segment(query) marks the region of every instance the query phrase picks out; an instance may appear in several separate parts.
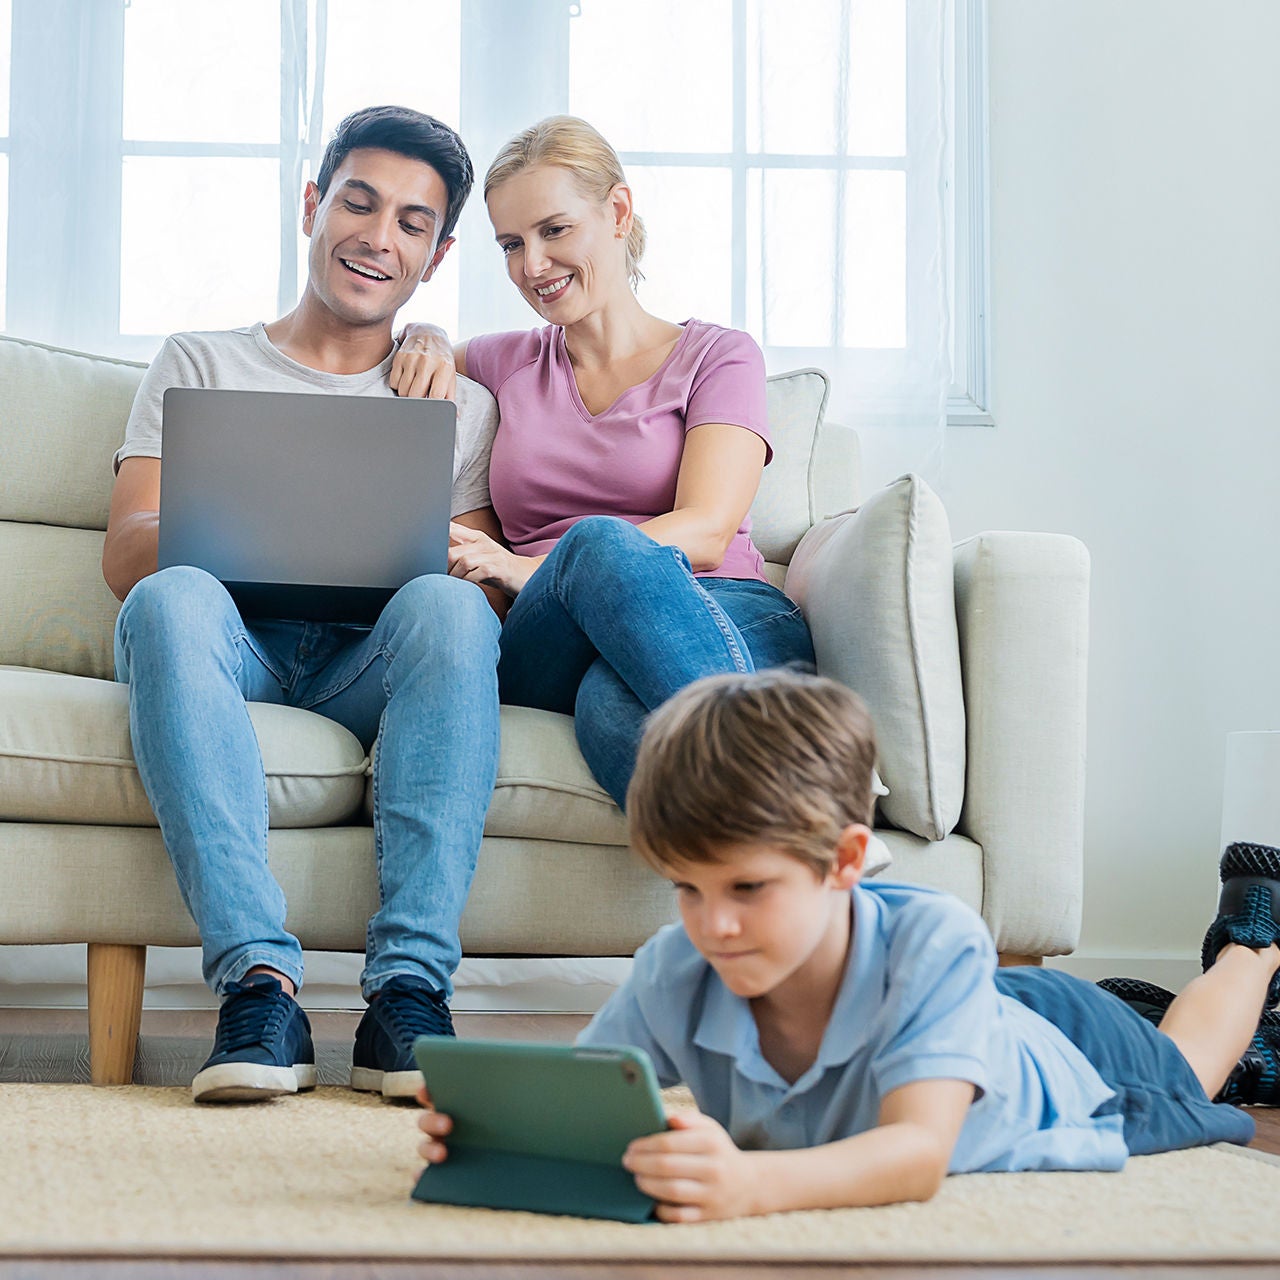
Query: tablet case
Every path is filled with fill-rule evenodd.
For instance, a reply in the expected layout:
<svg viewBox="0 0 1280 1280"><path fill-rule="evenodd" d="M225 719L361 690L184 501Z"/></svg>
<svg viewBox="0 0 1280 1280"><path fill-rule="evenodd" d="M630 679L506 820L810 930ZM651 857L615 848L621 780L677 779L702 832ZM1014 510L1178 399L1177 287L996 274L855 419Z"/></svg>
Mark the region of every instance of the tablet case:
<svg viewBox="0 0 1280 1280"><path fill-rule="evenodd" d="M454 1119L445 1162L425 1169L412 1194L421 1201L641 1222L652 1217L653 1201L637 1189L634 1179L619 1163L630 1140L667 1129L665 1115L651 1062L642 1051L621 1047L585 1047L420 1037L414 1049L434 1104Z"/></svg>

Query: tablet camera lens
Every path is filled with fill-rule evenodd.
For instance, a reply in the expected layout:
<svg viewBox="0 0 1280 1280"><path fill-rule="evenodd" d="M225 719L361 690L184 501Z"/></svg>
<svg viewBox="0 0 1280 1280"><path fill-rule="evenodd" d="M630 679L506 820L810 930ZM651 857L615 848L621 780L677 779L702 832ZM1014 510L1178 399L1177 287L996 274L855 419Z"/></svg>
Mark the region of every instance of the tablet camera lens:
<svg viewBox="0 0 1280 1280"><path fill-rule="evenodd" d="M634 1065L630 1063L624 1063L622 1067L622 1073L624 1081L628 1084L635 1084L638 1079L638 1073Z"/></svg>

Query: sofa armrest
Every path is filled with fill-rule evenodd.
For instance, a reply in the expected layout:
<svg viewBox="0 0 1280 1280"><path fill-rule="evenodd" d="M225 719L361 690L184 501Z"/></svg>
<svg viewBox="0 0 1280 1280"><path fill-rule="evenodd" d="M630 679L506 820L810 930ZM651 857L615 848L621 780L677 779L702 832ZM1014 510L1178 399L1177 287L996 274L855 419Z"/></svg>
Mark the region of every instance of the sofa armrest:
<svg viewBox="0 0 1280 1280"><path fill-rule="evenodd" d="M1001 952L1037 956L1067 953L1078 943L1082 902L1089 557L1083 544L1071 536L1036 533L987 532L957 544L954 554L955 590L967 724L967 772L965 798L958 830L983 846L983 915Z"/></svg>

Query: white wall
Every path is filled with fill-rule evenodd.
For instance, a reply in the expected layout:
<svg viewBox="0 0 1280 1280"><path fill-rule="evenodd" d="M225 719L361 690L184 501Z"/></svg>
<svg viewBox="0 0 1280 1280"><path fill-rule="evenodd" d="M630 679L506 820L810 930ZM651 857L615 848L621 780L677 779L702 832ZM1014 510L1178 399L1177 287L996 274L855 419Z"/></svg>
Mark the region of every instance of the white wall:
<svg viewBox="0 0 1280 1280"><path fill-rule="evenodd" d="M1268 0L990 0L990 131L994 429L956 428L948 434L944 493L957 539L986 527L1066 531L1087 543L1093 566L1083 961L1159 978L1191 971L1214 902L1225 736L1232 729L1280 728L1280 78L1280 5Z"/></svg>

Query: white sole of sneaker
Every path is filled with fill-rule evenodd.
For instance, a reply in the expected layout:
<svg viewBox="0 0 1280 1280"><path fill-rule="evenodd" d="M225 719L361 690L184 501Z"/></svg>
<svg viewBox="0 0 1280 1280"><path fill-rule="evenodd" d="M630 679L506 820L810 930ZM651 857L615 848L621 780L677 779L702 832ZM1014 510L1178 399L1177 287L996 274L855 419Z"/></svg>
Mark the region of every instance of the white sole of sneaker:
<svg viewBox="0 0 1280 1280"><path fill-rule="evenodd" d="M199 1103L264 1101L274 1097L314 1089L318 1080L315 1064L298 1064L291 1068L241 1062L228 1062L204 1069L193 1079L191 1088L193 1101Z"/></svg>
<svg viewBox="0 0 1280 1280"><path fill-rule="evenodd" d="M374 1069L353 1067L350 1078L350 1087L356 1091L380 1093L383 1097L390 1098L412 1099L423 1084L423 1075L418 1071L383 1072Z"/></svg>

